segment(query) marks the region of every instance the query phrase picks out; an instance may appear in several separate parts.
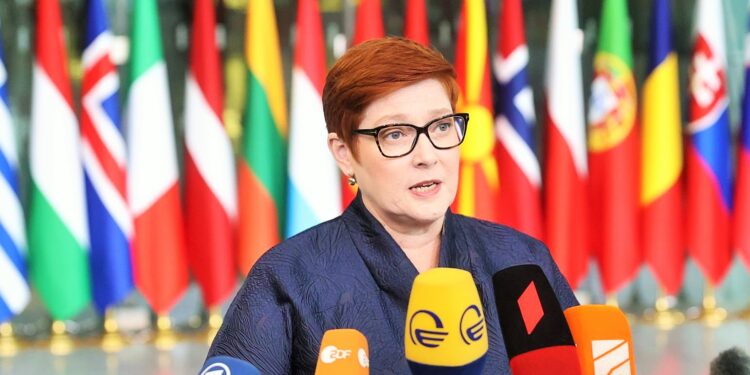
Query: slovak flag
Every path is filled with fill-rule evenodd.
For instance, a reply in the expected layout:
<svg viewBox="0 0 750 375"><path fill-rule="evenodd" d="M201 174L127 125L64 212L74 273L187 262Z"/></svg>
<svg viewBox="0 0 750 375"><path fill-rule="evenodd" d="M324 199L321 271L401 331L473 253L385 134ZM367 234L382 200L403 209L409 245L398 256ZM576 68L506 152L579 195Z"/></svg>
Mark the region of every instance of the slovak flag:
<svg viewBox="0 0 750 375"><path fill-rule="evenodd" d="M542 238L542 222L540 192L541 184L541 173L538 159L535 153L534 128L536 121L533 102L533 93L528 84L526 68L528 64L529 56L525 40L522 6L520 0L503 0L500 14L498 43L498 47L493 59L493 92L495 116L495 134L499 141L499 147L495 147L495 155L498 162L500 182L500 222L537 238Z"/></svg>
<svg viewBox="0 0 750 375"><path fill-rule="evenodd" d="M689 252L712 285L718 285L727 273L732 258L729 240L730 214L732 205L730 167L730 127L729 123L724 29L722 3L714 0L699 0L697 8L697 23L690 74L689 90L690 94L687 155L686 161L687 191L686 239Z"/></svg>

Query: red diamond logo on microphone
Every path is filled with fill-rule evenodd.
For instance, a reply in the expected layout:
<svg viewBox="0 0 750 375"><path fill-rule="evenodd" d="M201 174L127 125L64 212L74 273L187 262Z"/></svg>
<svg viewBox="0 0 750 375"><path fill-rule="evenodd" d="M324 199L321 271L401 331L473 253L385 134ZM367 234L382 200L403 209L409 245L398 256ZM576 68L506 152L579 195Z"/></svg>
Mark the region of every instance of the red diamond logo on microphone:
<svg viewBox="0 0 750 375"><path fill-rule="evenodd" d="M527 332L530 336L531 333L537 326L544 314L544 313L537 290L533 281L532 281L518 299L518 303L520 311L526 327Z"/></svg>

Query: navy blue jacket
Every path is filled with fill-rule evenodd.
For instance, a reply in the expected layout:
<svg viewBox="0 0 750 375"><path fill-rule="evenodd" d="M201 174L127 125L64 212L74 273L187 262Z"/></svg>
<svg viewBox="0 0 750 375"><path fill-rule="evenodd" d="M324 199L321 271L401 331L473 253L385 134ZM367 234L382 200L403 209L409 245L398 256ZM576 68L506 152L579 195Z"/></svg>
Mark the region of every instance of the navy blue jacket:
<svg viewBox="0 0 750 375"><path fill-rule="evenodd" d="M254 365L264 374L314 374L321 338L326 330L338 328L354 328L363 333L368 340L371 374L411 374L404 356L404 332L406 311L412 284L418 272L394 240L368 211L359 195L341 216L316 226L279 244L263 255L255 265L228 310L224 322L209 351L208 356L226 355L246 360ZM465 269L473 275L485 312L489 336L489 347L483 374L510 374L509 364L501 332L493 293L492 274L513 265L536 264L542 268L555 291L563 309L578 304L573 292L555 264L544 243L507 227L447 212L440 247L439 266Z"/></svg>

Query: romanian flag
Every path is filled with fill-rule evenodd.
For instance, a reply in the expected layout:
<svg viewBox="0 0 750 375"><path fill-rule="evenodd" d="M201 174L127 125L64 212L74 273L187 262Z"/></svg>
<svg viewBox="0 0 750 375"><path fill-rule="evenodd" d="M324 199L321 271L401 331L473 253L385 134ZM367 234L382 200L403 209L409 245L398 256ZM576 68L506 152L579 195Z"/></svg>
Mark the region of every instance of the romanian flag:
<svg viewBox="0 0 750 375"><path fill-rule="evenodd" d="M484 0L465 0L462 8L457 41L455 66L457 73L457 82L461 91L457 108L458 112L468 112L471 118L467 131L467 135L461 147L461 155L459 184L456 201L453 206L454 210L461 214L495 222L499 221L499 187L498 167L494 157L496 141L492 111L492 96L490 79L486 17Z"/></svg>
<svg viewBox="0 0 750 375"><path fill-rule="evenodd" d="M407 0L404 25L404 36L426 46L430 45L429 31L425 0Z"/></svg>
<svg viewBox="0 0 750 375"><path fill-rule="evenodd" d="M341 212L341 200L339 186L339 171L327 146L327 131L321 99L326 73L325 46L319 9L317 0L300 0L298 4L297 21L297 33L292 74L291 103L289 146L289 177L287 209L286 236L291 236L319 223L333 218Z"/></svg>
<svg viewBox="0 0 750 375"><path fill-rule="evenodd" d="M699 0L696 8L697 14L696 34L690 71L690 105L688 130L689 136L686 163L687 189L686 238L688 251L712 285L719 285L729 269L732 255L730 244L731 182L730 131L727 88L724 26L722 2L711 0Z"/></svg>
<svg viewBox="0 0 750 375"><path fill-rule="evenodd" d="M88 253L89 244L83 170L81 162L79 128L73 107L72 94L67 68L67 58L59 4L57 0L38 0L36 6L36 40L32 82L32 99L29 156L31 183L28 230L30 275L35 288L53 319L63 320L72 318L88 306L91 299Z"/></svg>
<svg viewBox="0 0 750 375"><path fill-rule="evenodd" d="M83 52L84 73L81 94L81 122L82 152L85 180L91 248L89 256L93 299L101 314L108 307L125 299L133 289L130 242L133 230L133 222L126 198L126 175L127 161L125 140L121 128L119 98L120 81L115 66L110 57L113 44L113 37L109 30L104 4L101 0L89 0L87 10L86 45Z"/></svg>
<svg viewBox="0 0 750 375"><path fill-rule="evenodd" d="M26 235L24 215L20 199L21 195L18 183L19 165L15 131L10 110L7 87L8 79L8 71L6 70L1 37L0 39L0 208L0 270L0 323L4 323L22 311L29 302L31 294L26 279L27 275L26 266Z"/></svg>
<svg viewBox="0 0 750 375"><path fill-rule="evenodd" d="M542 238L541 186L542 182L539 161L535 152L534 130L536 121L532 91L528 84L527 71L529 56L525 38L521 0L503 0L499 20L498 48L493 58L493 92L495 115L495 132L499 143L495 150L501 184L500 199L500 222L537 238Z"/></svg>
<svg viewBox="0 0 750 375"><path fill-rule="evenodd" d="M255 262L267 250L281 241L285 209L284 202L286 182L287 112L276 18L272 0L249 0L247 8L245 47L247 70L247 100L241 148L241 157L238 168L239 192L239 245L237 263L241 273L247 274Z"/></svg>
<svg viewBox="0 0 750 375"><path fill-rule="evenodd" d="M668 0L654 0L651 20L651 41L648 70L648 75L644 83L642 102L642 120L641 199L642 219L641 224L644 258L667 295L674 295L678 292L682 282L685 258L684 241L682 227L682 183L683 157L678 78L677 57L672 48L672 40L670 6Z"/></svg>
<svg viewBox="0 0 750 375"><path fill-rule="evenodd" d="M215 37L216 33L214 2L210 0L196 0L194 4L192 36L190 54L190 65L187 80L185 107L185 185L186 231L188 258L191 270L202 291L204 303L207 307L217 306L231 296L237 279L234 264L234 235L237 211L236 171L232 146L222 121L223 101L223 90L220 57Z"/></svg>
<svg viewBox="0 0 750 375"><path fill-rule="evenodd" d="M587 191L588 173L581 65L582 34L578 26L577 0L552 0L545 79L546 145L544 177L545 227L545 241L561 271L573 288L577 288L585 275L589 258L587 230L588 221L587 208Z"/></svg>
<svg viewBox="0 0 750 375"><path fill-rule="evenodd" d="M133 266L135 283L153 310L158 314L167 314L188 288L188 270L180 196L179 177L166 65L163 58L157 0L134 0L131 30L131 55L125 118L126 122L129 161L128 166L128 197L131 211L134 217Z"/></svg>
<svg viewBox="0 0 750 375"><path fill-rule="evenodd" d="M750 34L747 34L745 40L745 88L742 106L742 122L738 140L737 179L735 189L735 211L733 232L734 236L734 246L739 252L746 264L750 269L750 52Z"/></svg>
<svg viewBox="0 0 750 375"><path fill-rule="evenodd" d="M639 206L639 142L636 115L637 98L632 66L630 31L626 0L604 0L602 14L598 47L594 62L594 76L590 109L588 143L590 170L590 191L591 221L589 227L595 253L598 259L604 290L607 294L616 292L635 276L641 263L640 243L638 238Z"/></svg>

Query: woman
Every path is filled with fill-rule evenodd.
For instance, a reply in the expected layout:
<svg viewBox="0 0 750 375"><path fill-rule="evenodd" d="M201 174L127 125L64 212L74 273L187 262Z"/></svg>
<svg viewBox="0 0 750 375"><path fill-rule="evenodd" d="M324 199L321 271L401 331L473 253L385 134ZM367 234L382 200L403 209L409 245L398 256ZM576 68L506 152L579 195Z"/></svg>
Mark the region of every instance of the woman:
<svg viewBox="0 0 750 375"><path fill-rule="evenodd" d="M341 171L360 188L357 197L341 216L310 229L272 248L257 262L226 314L226 319L209 352L209 356L226 355L245 359L267 374L314 373L321 338L327 329L356 328L368 338L371 370L373 374L410 374L403 347L405 316L412 282L419 272L438 266L464 269L472 273L479 290L488 324L489 348L484 369L487 374L510 373L493 297L492 275L499 270L518 264L537 263L546 273L564 309L578 303L543 243L506 227L454 214L448 210L457 193L459 165L459 146L467 129L468 115L454 113L458 94L454 69L438 52L402 38L386 38L365 42L346 51L329 72L323 93L323 107L329 133L328 145Z"/></svg>

